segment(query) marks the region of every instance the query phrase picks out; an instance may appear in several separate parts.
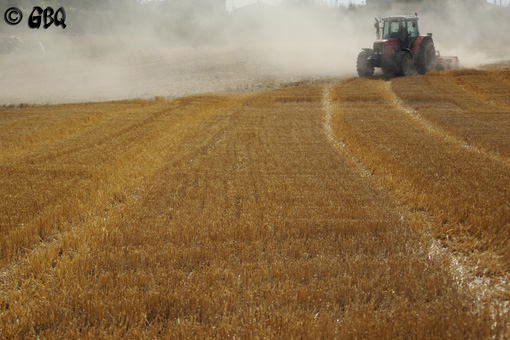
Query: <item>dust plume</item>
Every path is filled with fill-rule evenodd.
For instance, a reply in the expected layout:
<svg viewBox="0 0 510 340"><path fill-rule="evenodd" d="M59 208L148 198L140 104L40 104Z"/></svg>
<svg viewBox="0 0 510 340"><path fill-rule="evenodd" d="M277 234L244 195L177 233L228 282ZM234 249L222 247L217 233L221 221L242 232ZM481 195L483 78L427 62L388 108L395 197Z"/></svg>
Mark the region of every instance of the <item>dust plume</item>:
<svg viewBox="0 0 510 340"><path fill-rule="evenodd" d="M21 24L12 27L0 20L0 105L27 103L51 103L97 101L137 98L176 97L195 93L252 90L271 88L306 79L355 76L356 55L364 47L371 47L375 38L374 17L419 12L421 31L433 33L436 46L443 54L458 55L462 65L471 67L505 58L508 52L508 9L459 1L430 2L408 5L327 8L312 0L282 0L276 7L260 3L227 13L224 1L119 1L82 1L63 0L59 2L67 11L67 28L54 27L36 30L28 29L26 21L31 8L22 1L25 18ZM4 42L12 36L18 37L24 42L14 51L6 51ZM8 6L1 3L0 13L4 13Z"/></svg>

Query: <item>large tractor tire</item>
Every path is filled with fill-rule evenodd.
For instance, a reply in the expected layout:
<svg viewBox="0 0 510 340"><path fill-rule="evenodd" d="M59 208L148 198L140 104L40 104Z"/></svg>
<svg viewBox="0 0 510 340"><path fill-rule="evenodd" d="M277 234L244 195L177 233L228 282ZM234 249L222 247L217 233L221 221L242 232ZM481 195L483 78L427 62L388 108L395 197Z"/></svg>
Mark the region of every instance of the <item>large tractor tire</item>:
<svg viewBox="0 0 510 340"><path fill-rule="evenodd" d="M387 78L391 78L395 76L395 72L393 67L383 66L381 69L384 77Z"/></svg>
<svg viewBox="0 0 510 340"><path fill-rule="evenodd" d="M409 52L405 51L400 51L402 52L399 52L398 60L397 73L398 76L403 76L405 77L410 76L413 74L414 68L412 56Z"/></svg>
<svg viewBox="0 0 510 340"><path fill-rule="evenodd" d="M434 70L436 66L436 56L435 47L433 42L431 38L427 39L423 40L418 51L416 61L416 69L418 73L422 75L429 71Z"/></svg>
<svg viewBox="0 0 510 340"><path fill-rule="evenodd" d="M359 77L369 77L373 76L374 72L374 66L370 63L368 59L371 55L369 51L365 50L364 50L359 53L359 54L357 58L357 70Z"/></svg>

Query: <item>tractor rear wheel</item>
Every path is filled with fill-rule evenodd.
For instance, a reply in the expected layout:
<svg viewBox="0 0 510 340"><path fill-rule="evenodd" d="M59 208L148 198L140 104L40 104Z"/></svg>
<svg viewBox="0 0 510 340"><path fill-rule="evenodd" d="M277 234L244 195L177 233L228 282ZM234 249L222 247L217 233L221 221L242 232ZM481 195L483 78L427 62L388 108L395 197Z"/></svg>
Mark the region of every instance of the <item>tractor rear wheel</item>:
<svg viewBox="0 0 510 340"><path fill-rule="evenodd" d="M416 62L416 68L418 73L422 75L429 71L434 70L436 65L436 56L435 47L432 39L427 39L422 42L418 51Z"/></svg>
<svg viewBox="0 0 510 340"><path fill-rule="evenodd" d="M363 50L358 54L357 61L357 70L359 77L369 77L373 76L374 72L374 68L373 64L369 62L368 58L370 57L370 52L365 50Z"/></svg>

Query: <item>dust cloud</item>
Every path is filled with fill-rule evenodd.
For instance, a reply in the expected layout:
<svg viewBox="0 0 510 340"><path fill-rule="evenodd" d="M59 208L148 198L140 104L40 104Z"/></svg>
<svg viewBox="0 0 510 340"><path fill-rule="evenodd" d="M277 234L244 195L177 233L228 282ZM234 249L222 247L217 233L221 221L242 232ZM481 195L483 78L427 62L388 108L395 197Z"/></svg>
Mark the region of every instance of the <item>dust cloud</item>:
<svg viewBox="0 0 510 340"><path fill-rule="evenodd" d="M271 6L261 3L236 10L228 15L224 1L154 1L146 2L113 0L107 1L84 1L88 6L77 6L75 1L60 0L67 13L67 28L51 27L47 29L29 30L25 19L17 26L10 26L0 20L0 105L27 103L45 104L52 103L98 101L138 98L175 97L197 93L243 91L265 89L303 80L356 76L356 56L362 47L371 47L375 38L374 17L419 12L421 33L432 32L437 49L444 55L458 55L463 66L470 67L505 59L508 54L509 38L508 8L457 1L426 1L414 5L370 6L332 9L321 6L312 0L282 0L279 6ZM16 49L7 51L5 40L14 35L24 42L16 45ZM8 6L2 2L0 9L2 16ZM24 13L27 18L31 8L24 8Z"/></svg>

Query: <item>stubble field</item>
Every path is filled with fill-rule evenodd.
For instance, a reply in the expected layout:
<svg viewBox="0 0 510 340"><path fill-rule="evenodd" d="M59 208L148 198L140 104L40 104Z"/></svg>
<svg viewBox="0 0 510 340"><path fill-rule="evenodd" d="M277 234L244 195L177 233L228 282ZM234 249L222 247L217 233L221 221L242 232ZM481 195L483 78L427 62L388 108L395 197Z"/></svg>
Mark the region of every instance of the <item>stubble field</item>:
<svg viewBox="0 0 510 340"><path fill-rule="evenodd" d="M192 96L171 100L159 99L59 105L2 107L0 113L0 338L281 338L466 339L510 337L509 293L510 249L510 69L503 67L494 69L450 71L400 79L352 79L306 82L262 92Z"/></svg>

